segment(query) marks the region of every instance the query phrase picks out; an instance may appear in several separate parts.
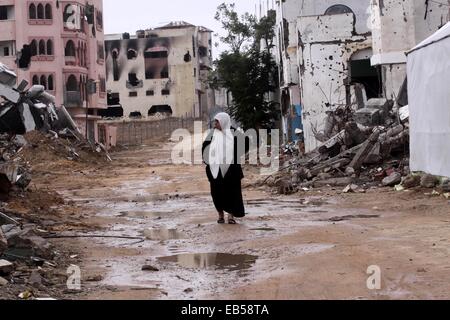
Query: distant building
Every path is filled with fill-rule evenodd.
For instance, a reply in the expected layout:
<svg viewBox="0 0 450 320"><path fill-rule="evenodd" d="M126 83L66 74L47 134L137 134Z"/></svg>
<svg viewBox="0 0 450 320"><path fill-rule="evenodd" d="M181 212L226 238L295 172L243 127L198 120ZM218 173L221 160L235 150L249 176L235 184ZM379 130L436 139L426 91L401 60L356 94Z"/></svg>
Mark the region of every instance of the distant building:
<svg viewBox="0 0 450 320"><path fill-rule="evenodd" d="M212 64L212 31L203 27L195 26L185 22L174 22L162 27L136 32L136 35L123 34L106 36L106 58L108 101L109 109L102 114L106 117L146 118L158 115L180 117L184 116L203 117L214 104L214 90L210 89L206 83Z"/></svg>
<svg viewBox="0 0 450 320"><path fill-rule="evenodd" d="M88 135L91 140L98 140L98 130L97 126L98 110L106 108L106 90L103 21L103 5L102 0L91 0L63 1L51 0L41 1L7 0L0 3L0 61L17 73L19 81L26 80L31 84L39 84L44 86L51 94L55 95L57 105L65 105L84 134L88 129ZM87 84L89 80L96 81L96 93L88 94ZM86 122L86 113L89 114Z"/></svg>

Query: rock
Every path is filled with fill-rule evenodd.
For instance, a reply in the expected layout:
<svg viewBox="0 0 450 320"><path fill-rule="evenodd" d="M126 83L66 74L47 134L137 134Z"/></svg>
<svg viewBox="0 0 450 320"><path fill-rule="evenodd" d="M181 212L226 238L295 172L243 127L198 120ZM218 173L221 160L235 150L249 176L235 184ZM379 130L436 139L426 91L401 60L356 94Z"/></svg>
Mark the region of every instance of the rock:
<svg viewBox="0 0 450 320"><path fill-rule="evenodd" d="M383 180L382 182L383 186L394 186L400 184L401 182L402 177L400 173L396 172L393 173L384 179Z"/></svg>
<svg viewBox="0 0 450 320"><path fill-rule="evenodd" d="M0 287L5 286L9 284L9 283L10 282L5 279L1 277L0 278Z"/></svg>
<svg viewBox="0 0 450 320"><path fill-rule="evenodd" d="M99 282L103 280L103 276L101 275L93 275L95 276L90 276L86 278L86 281L89 282Z"/></svg>
<svg viewBox="0 0 450 320"><path fill-rule="evenodd" d="M0 229L0 256L5 252L8 247L8 243L6 238L1 228Z"/></svg>
<svg viewBox="0 0 450 320"><path fill-rule="evenodd" d="M14 271L14 264L6 260L0 260L0 275L9 275L10 273Z"/></svg>
<svg viewBox="0 0 450 320"><path fill-rule="evenodd" d="M27 145L28 143L24 137L25 136L20 135L16 135L14 139L12 139L12 144L13 142L16 146L20 147L23 147Z"/></svg>
<svg viewBox="0 0 450 320"><path fill-rule="evenodd" d="M425 188L432 188L436 187L439 183L439 179L436 176L428 174L426 174L422 176L421 180L420 185Z"/></svg>
<svg viewBox="0 0 450 320"><path fill-rule="evenodd" d="M25 172L19 176L17 182L16 180L16 185L22 189L26 189L28 187L32 180L32 177L29 173Z"/></svg>
<svg viewBox="0 0 450 320"><path fill-rule="evenodd" d="M409 176L405 177L402 183L402 186L407 189L414 188L420 186L421 182L421 177L416 175L407 175Z"/></svg>
<svg viewBox="0 0 450 320"><path fill-rule="evenodd" d="M28 281L28 284L34 287L38 287L42 285L42 281L43 281L42 277L38 271L34 270L31 274Z"/></svg>
<svg viewBox="0 0 450 320"><path fill-rule="evenodd" d="M40 257L51 261L54 257L53 246L46 240L41 237L37 236L35 231L30 228L19 232L15 232L12 236L8 237L8 244L9 248L20 249L29 249L33 256Z"/></svg>
<svg viewBox="0 0 450 320"><path fill-rule="evenodd" d="M146 271L157 272L159 271L159 269L150 265L145 265L142 267L142 271Z"/></svg>
<svg viewBox="0 0 450 320"><path fill-rule="evenodd" d="M351 184L347 186L343 191L343 193L354 193L358 191L359 187L359 186L355 184Z"/></svg>

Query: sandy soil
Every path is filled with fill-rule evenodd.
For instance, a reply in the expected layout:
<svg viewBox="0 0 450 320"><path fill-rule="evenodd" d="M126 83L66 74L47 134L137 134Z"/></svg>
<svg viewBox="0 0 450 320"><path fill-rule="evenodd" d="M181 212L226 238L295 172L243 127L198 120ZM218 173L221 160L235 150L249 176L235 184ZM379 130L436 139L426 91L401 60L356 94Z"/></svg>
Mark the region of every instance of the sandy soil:
<svg viewBox="0 0 450 320"><path fill-rule="evenodd" d="M447 199L425 195L429 190L398 192L383 188L369 190L365 193L343 194L340 189L325 189L299 193L291 196L278 196L263 188L258 189L246 188L245 195L248 216L236 226L215 224L217 219L208 191L208 186L203 166L175 166L170 163L171 144L155 144L113 153L114 163L75 167L56 166L45 174L37 174L35 181L37 187L49 186L74 206L65 218L79 222L79 228L60 228L61 235L97 235L137 237L145 240L105 238L54 239L54 244L63 247L66 252L74 257L70 263L80 266L82 273L82 291L68 294L71 299L405 299L448 299L450 278L449 240L450 232L450 205ZM367 268L373 265L381 267L381 290L368 290L367 285ZM255 168L246 168L246 183L251 183L257 177ZM144 265L150 266L159 271L141 271Z"/></svg>

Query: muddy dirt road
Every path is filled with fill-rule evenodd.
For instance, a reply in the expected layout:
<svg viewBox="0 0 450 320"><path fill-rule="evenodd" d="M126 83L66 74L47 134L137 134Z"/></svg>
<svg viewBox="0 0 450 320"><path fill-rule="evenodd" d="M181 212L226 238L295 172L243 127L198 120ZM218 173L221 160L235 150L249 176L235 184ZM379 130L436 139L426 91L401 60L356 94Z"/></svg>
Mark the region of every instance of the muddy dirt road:
<svg viewBox="0 0 450 320"><path fill-rule="evenodd" d="M171 144L157 144L115 153L113 166L81 171L75 175L61 175L54 186L67 199L71 199L80 209L83 223L97 228L82 234L137 237L145 240L105 238L58 239L53 241L73 254L73 264L81 267L83 291L71 295L75 299L361 299L450 298L448 287L450 280L450 206L445 199L431 197L417 191L400 193L387 189L373 189L364 194L341 194L341 190L327 189L284 197L273 195L267 190L246 188L245 195L248 216L236 226L218 225L202 166L175 166L170 163ZM367 268L373 265L381 267L381 290L368 290L367 285ZM256 173L247 167L245 184L251 182ZM64 234L74 234L66 230Z"/></svg>

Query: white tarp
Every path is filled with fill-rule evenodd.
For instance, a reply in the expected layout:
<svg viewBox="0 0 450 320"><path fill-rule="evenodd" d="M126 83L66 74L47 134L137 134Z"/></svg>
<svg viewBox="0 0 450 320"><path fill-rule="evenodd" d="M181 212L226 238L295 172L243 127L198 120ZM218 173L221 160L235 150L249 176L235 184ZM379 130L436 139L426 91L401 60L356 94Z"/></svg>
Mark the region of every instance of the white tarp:
<svg viewBox="0 0 450 320"><path fill-rule="evenodd" d="M436 33L408 53L408 88L411 134L411 171L422 171L434 175L450 177L450 22Z"/></svg>

